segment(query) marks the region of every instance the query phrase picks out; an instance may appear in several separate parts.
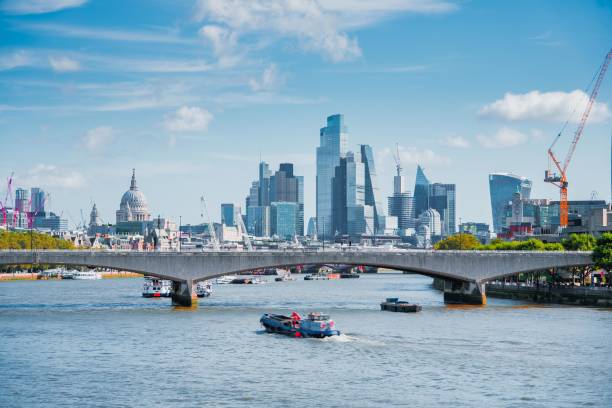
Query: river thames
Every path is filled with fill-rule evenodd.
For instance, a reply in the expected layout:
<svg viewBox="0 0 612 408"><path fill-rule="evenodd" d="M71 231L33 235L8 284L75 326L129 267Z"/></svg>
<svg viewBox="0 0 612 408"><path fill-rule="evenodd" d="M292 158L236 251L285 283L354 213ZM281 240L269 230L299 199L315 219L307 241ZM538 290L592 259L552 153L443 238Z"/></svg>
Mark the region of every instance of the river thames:
<svg viewBox="0 0 612 408"><path fill-rule="evenodd" d="M531 305L514 301L490 299L486 307L444 306L441 293L431 289L431 279L416 275L384 274L332 281L299 281L253 285L217 285L211 298L200 300L198 309L172 308L169 299L147 299L140 297L142 279L4 282L0 286L0 407L57 407L66 406L129 407L143 406L194 407L210 406L313 407L382 407L391 406L414 407L612 407L612 310L590 308ZM263 332L258 321L263 312L328 311L343 334L333 339L295 339ZM381 313L378 304L387 297L398 297L424 305L421 314Z"/></svg>

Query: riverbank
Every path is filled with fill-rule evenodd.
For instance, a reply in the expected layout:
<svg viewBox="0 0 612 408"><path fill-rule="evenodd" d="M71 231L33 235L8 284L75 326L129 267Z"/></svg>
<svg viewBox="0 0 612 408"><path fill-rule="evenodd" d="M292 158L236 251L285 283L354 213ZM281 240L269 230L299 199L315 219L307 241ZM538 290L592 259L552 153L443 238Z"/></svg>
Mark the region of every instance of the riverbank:
<svg viewBox="0 0 612 408"><path fill-rule="evenodd" d="M487 296L500 298L522 300L538 303L545 303L569 305L605 307L612 307L612 288L606 287L595 287L587 286L583 287L575 286L555 286L543 285L538 287L534 286L521 286L504 284L490 283L486 285L486 292Z"/></svg>
<svg viewBox="0 0 612 408"><path fill-rule="evenodd" d="M5 281L12 281L35 280L40 280L38 273L21 272L19 273L0 273L0 282ZM115 279L134 278L138 278L144 275L132 272L124 271L105 271L101 273L103 279ZM59 278L46 278L44 280L56 280Z"/></svg>

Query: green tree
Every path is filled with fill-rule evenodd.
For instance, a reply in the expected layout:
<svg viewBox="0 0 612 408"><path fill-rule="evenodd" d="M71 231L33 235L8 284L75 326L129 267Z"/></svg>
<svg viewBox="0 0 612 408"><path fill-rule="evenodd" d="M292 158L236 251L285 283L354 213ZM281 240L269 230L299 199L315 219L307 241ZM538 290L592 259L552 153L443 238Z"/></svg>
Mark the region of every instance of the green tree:
<svg viewBox="0 0 612 408"><path fill-rule="evenodd" d="M562 244L565 249L571 251L591 251L595 248L596 244L596 239L592 235L588 234L571 234L568 238L563 240Z"/></svg>
<svg viewBox="0 0 612 408"><path fill-rule="evenodd" d="M603 234L597 239L595 248L594 248L592 257L594 262L596 266L605 269L609 273L612 269L612 233L608 232Z"/></svg>
<svg viewBox="0 0 612 408"><path fill-rule="evenodd" d="M433 246L437 250L470 250L479 249L481 246L481 244L477 238L472 235L468 233L463 233L450 236L440 241Z"/></svg>
<svg viewBox="0 0 612 408"><path fill-rule="evenodd" d="M32 245L36 249L74 249L74 245L69 241L46 234L38 233L6 231L0 231L0 249L12 249L19 250L30 249Z"/></svg>

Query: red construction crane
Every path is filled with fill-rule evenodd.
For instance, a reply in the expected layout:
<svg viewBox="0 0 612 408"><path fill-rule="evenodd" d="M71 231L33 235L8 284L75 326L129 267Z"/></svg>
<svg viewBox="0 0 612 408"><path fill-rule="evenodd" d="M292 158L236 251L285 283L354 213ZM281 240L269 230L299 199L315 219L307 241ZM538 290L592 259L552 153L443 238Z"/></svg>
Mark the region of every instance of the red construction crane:
<svg viewBox="0 0 612 408"><path fill-rule="evenodd" d="M588 100L587 104L575 133L567 154L562 164L556 157L552 149L560 138L564 129L556 137L548 150L548 154L550 158L559 172L558 174L552 171L549 164L549 169L545 171L545 176L544 181L552 184L556 186L560 189L560 208L559 212L560 218L560 227L567 227L568 223L568 206L567 189L568 185L567 174L567 169L574 153L576 146L580 139L589 116L598 94L600 86L604 78L610 62L612 58L612 48L607 54L598 72L596 80Z"/></svg>
<svg viewBox="0 0 612 408"><path fill-rule="evenodd" d="M7 226L7 209L6 207L8 203L10 206L10 201L12 201L12 193L11 195L12 183L14 173L11 173L10 177L7 180L7 190L5 198L3 202L0 202L0 205L2 213L2 225Z"/></svg>

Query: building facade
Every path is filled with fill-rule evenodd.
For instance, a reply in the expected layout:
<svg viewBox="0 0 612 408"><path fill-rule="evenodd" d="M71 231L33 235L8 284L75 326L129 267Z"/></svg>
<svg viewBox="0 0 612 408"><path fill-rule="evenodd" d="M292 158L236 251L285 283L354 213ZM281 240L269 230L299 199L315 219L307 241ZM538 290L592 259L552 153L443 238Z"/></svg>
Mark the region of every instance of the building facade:
<svg viewBox="0 0 612 408"><path fill-rule="evenodd" d="M423 170L420 165L417 165L417 168L415 180L414 197L414 201L413 208L414 218L418 219L423 212L430 208L429 201L429 181L425 175Z"/></svg>
<svg viewBox="0 0 612 408"><path fill-rule="evenodd" d="M372 207L372 214L373 226L368 233L373 234L382 234L385 228L384 219L384 211L381 202L373 151L370 145L361 145L360 148L362 162L364 166L365 190L365 205Z"/></svg>
<svg viewBox="0 0 612 408"><path fill-rule="evenodd" d="M439 214L441 218L442 228L442 236L446 236L453 235L456 231L456 188L455 184L450 184L434 183L429 185L429 207L436 210Z"/></svg>
<svg viewBox="0 0 612 408"><path fill-rule="evenodd" d="M520 192L522 198L527 200L530 198L532 183L528 178L507 173L491 173L489 177L490 196L492 213L493 227L494 232L499 233L503 231L505 212L504 207L511 202L514 195L517 191Z"/></svg>
<svg viewBox="0 0 612 408"><path fill-rule="evenodd" d="M320 144L316 150L316 202L317 234L320 239L328 240L333 237L332 214L333 201L332 192L332 180L334 176L336 166L340 164L340 158L345 157L347 149L348 139L348 130L343 115L337 114L327 117L327 126L320 129Z"/></svg>
<svg viewBox="0 0 612 408"><path fill-rule="evenodd" d="M297 234L297 228L299 207L297 202L272 202L270 207L271 213L272 235L285 240L292 240Z"/></svg>

